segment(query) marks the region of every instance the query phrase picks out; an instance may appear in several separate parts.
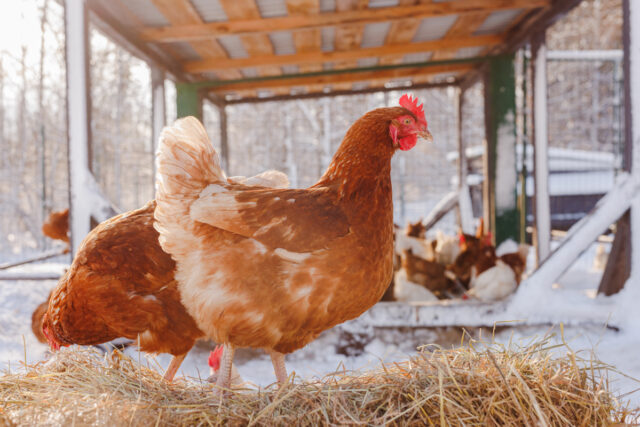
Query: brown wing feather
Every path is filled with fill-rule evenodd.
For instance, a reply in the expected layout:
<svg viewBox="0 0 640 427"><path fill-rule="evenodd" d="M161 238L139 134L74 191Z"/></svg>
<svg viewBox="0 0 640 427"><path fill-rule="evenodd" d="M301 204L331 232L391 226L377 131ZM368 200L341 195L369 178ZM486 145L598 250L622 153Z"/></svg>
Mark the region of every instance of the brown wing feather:
<svg viewBox="0 0 640 427"><path fill-rule="evenodd" d="M193 204L190 213L193 219L221 229L247 237L251 237L272 248L281 248L294 252L310 252L327 247L333 241L349 234L349 221L341 206L335 203L336 195L329 189L286 190L254 189L238 185L225 185L226 191L203 196Z"/></svg>

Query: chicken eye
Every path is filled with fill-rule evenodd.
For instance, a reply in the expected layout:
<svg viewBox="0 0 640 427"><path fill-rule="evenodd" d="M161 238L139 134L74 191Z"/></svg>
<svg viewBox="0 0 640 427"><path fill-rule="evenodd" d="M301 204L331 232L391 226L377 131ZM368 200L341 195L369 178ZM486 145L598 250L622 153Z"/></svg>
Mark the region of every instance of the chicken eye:
<svg viewBox="0 0 640 427"><path fill-rule="evenodd" d="M405 118L407 119L403 119L405 120L403 121L405 125L408 125L412 123L410 122L412 122L410 118Z"/></svg>

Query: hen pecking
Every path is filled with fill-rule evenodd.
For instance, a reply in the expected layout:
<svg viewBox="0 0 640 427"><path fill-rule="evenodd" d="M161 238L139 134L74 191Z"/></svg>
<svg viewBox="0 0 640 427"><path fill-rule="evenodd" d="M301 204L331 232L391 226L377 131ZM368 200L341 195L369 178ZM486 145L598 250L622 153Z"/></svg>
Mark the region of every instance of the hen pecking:
<svg viewBox="0 0 640 427"><path fill-rule="evenodd" d="M405 95L400 100L401 107L377 109L366 114L351 126L325 174L310 188L289 190L255 189L228 182L202 125L194 118L182 119L163 131L157 158L158 165L156 223L162 247L178 262L176 275L183 302L204 333L215 341L224 344L224 352L217 389L229 388L234 348L239 347L262 348L270 352L278 382L287 380L283 354L297 350L313 340L324 330L360 315L379 300L391 280L393 259L393 213L390 172L392 156L397 149L409 150L416 144L418 137L431 138L421 104Z"/></svg>

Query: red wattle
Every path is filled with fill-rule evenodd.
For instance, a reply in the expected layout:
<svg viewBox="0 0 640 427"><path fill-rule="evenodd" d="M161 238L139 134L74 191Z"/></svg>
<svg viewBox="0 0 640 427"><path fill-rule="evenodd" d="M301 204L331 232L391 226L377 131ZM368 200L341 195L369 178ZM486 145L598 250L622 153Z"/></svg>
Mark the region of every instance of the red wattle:
<svg viewBox="0 0 640 427"><path fill-rule="evenodd" d="M399 148L404 151L410 150L412 148L416 145L417 141L417 136L415 135L412 135L399 139Z"/></svg>

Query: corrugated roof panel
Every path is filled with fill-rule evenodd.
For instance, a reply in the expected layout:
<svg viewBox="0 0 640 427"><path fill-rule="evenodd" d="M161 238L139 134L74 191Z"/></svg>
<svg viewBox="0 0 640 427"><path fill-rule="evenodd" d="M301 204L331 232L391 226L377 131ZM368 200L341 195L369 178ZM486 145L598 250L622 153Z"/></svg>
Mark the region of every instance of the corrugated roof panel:
<svg viewBox="0 0 640 427"><path fill-rule="evenodd" d="M261 15L263 18L280 17L288 15L286 4L284 0L256 0L257 5Z"/></svg>
<svg viewBox="0 0 640 427"><path fill-rule="evenodd" d="M399 0L369 0L369 7L372 8L390 7L399 5Z"/></svg>
<svg viewBox="0 0 640 427"><path fill-rule="evenodd" d="M405 63L414 63L427 62L431 57L433 53L431 52L422 52L418 53L406 54L403 59L404 64Z"/></svg>
<svg viewBox="0 0 640 427"><path fill-rule="evenodd" d="M136 15L145 26L166 26L170 24L169 22L153 4L151 0L130 0L126 2L126 7L135 15Z"/></svg>
<svg viewBox="0 0 640 427"><path fill-rule="evenodd" d="M243 44L241 39L237 36L228 35L218 37L219 42L226 51L229 57L233 59L238 58L245 58L249 56Z"/></svg>
<svg viewBox="0 0 640 427"><path fill-rule="evenodd" d="M241 69L241 72L245 78L253 78L258 77L259 74L258 73L256 68L250 67L252 68L245 68Z"/></svg>
<svg viewBox="0 0 640 427"><path fill-rule="evenodd" d="M201 59L197 52L196 52L188 42L176 42L170 44L174 48L173 50L180 56L182 60L192 61Z"/></svg>
<svg viewBox="0 0 640 427"><path fill-rule="evenodd" d="M494 34L502 32L507 29L512 22L522 13L523 9L513 9L509 10L497 11L490 14L481 26L476 30L475 35L479 35Z"/></svg>
<svg viewBox="0 0 640 427"><path fill-rule="evenodd" d="M382 46L384 43L391 24L390 22L381 22L377 23L372 23L365 25L361 45L362 48L375 47Z"/></svg>
<svg viewBox="0 0 640 427"><path fill-rule="evenodd" d="M212 22L227 21L228 18L219 0L191 0L191 2L195 8L202 19L206 22Z"/></svg>
<svg viewBox="0 0 640 427"><path fill-rule="evenodd" d="M463 48L459 49L456 53L456 58L460 59L465 58L470 58L479 56L481 53L485 48L486 47L480 46L478 47L473 47Z"/></svg>
<svg viewBox="0 0 640 427"><path fill-rule="evenodd" d="M359 58L357 62L358 67L370 67L374 66L378 64L378 58Z"/></svg>
<svg viewBox="0 0 640 427"><path fill-rule="evenodd" d="M321 34L322 36L322 44L321 49L326 52L334 50L335 27L324 27Z"/></svg>
<svg viewBox="0 0 640 427"><path fill-rule="evenodd" d="M334 12L336 8L335 0L319 0L320 12Z"/></svg>
<svg viewBox="0 0 640 427"><path fill-rule="evenodd" d="M295 47L293 39L291 32L285 31L280 31L278 32L270 33L269 36L274 49L274 53L277 55L291 55L296 53Z"/></svg>
<svg viewBox="0 0 640 427"><path fill-rule="evenodd" d="M296 65L285 65L281 67L283 73L286 74L295 74L299 73L299 67Z"/></svg>
<svg viewBox="0 0 640 427"><path fill-rule="evenodd" d="M428 18L424 18L414 36L413 42L420 42L424 41L437 40L442 38L457 19L457 15L449 15L445 16Z"/></svg>

